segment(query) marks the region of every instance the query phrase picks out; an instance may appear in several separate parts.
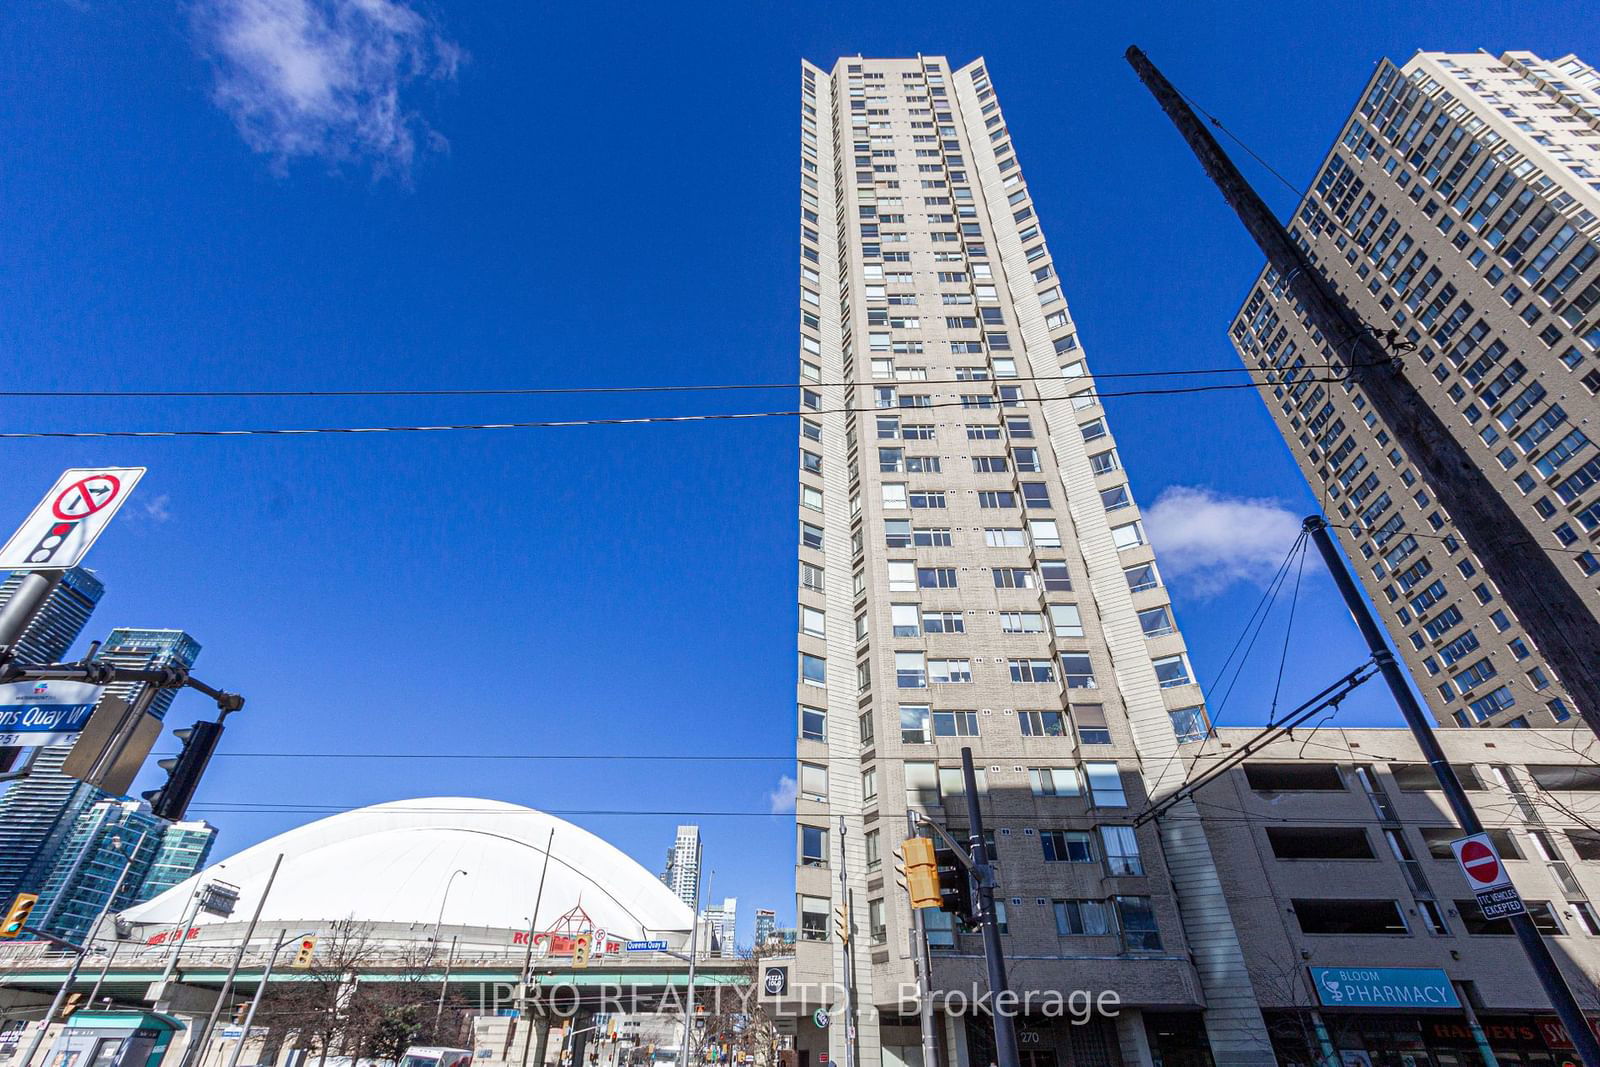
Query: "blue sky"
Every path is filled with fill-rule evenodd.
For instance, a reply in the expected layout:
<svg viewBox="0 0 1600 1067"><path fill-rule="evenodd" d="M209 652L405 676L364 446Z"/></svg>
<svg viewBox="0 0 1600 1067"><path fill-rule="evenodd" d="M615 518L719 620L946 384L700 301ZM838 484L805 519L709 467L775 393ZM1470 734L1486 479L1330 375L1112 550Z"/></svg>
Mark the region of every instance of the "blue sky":
<svg viewBox="0 0 1600 1067"><path fill-rule="evenodd" d="M0 344L11 388L410 388L794 380L798 61L846 54L986 56L1093 367L1102 372L1233 365L1225 332L1260 259L1120 55L1136 42L1183 88L1300 185L1311 175L1376 60L1426 49L1597 53L1599 27L1584 3L1363 6L1011 4L989 25L971 3L571 5L374 0L363 17L352 0L34 0L11 9L0 43ZM230 801L350 806L410 795L483 795L549 808L766 812L793 747L794 436L787 422L350 437L6 442L0 448L0 506L19 518L64 466L146 464L151 474L90 559L110 589L93 626L184 626L204 643L199 676L247 694L195 808L222 827L224 854L306 819L307 814L205 810ZM1107 405L1138 497L1165 519L1169 575L1204 560L1226 523L1251 535L1213 567L1176 581L1178 614L1202 678L1213 681L1295 519L1313 504L1255 395L1110 400ZM468 422L787 407L790 393L717 397L347 400L16 400L5 404L5 429L63 430ZM738 894L745 938L755 905L792 915L792 824L777 816L702 817L715 896ZM1362 659L1352 625L1311 565L1282 689L1291 704ZM270 759L240 753L244 752L706 753L767 761L692 762ZM657 868L677 817L572 816ZM1260 721L1271 695L1276 659L1252 660L1223 714L1223 723ZM1391 721L1384 700L1369 686L1341 721ZM1261 190L1282 210L1289 192L1252 168ZM184 724L208 711L192 694L171 715Z"/></svg>

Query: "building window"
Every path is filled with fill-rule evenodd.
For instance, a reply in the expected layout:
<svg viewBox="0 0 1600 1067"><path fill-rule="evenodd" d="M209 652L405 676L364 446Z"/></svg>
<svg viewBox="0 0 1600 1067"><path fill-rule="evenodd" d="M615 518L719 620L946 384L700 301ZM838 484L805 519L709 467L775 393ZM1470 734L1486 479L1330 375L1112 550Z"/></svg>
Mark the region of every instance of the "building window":
<svg viewBox="0 0 1600 1067"><path fill-rule="evenodd" d="M826 715L824 710L800 705L801 738L805 740L822 741L826 740Z"/></svg>
<svg viewBox="0 0 1600 1067"><path fill-rule="evenodd" d="M800 843L800 865L807 867L828 867L828 855L827 846L828 830L822 827L803 825L799 826Z"/></svg>
<svg viewBox="0 0 1600 1067"><path fill-rule="evenodd" d="M830 910L830 902L828 898L802 895L799 899L800 928L799 933L802 940L811 941L825 941L829 939Z"/></svg>
<svg viewBox="0 0 1600 1067"><path fill-rule="evenodd" d="M927 688L927 673L924 663L924 658L921 652L902 652L895 652L896 682L898 688Z"/></svg>
<svg viewBox="0 0 1600 1067"><path fill-rule="evenodd" d="M1094 804L1098 807L1125 807L1127 803L1119 769L1115 762L1105 762L1089 761L1084 764Z"/></svg>
<svg viewBox="0 0 1600 1067"><path fill-rule="evenodd" d="M978 718L975 711L942 711L932 713L934 737L975 737L979 735Z"/></svg>
<svg viewBox="0 0 1600 1067"><path fill-rule="evenodd" d="M1175 736L1180 744L1202 740L1207 736L1208 730L1207 722L1203 706L1171 710L1169 714Z"/></svg>
<svg viewBox="0 0 1600 1067"><path fill-rule="evenodd" d="M1076 768L1046 768L1029 768L1030 785L1035 796L1065 796L1070 797L1082 795L1082 777Z"/></svg>
<svg viewBox="0 0 1600 1067"><path fill-rule="evenodd" d="M1070 899L1053 901L1053 906L1058 936L1089 936L1110 934L1110 922L1106 902L1101 900Z"/></svg>
<svg viewBox="0 0 1600 1067"><path fill-rule="evenodd" d="M1458 899L1454 903L1467 934L1477 936L1492 936L1511 935L1513 931L1509 920L1504 918L1486 919L1476 901ZM1528 916L1540 932L1547 935L1562 935L1566 932L1548 901L1525 900L1525 905Z"/></svg>
<svg viewBox="0 0 1600 1067"><path fill-rule="evenodd" d="M1145 638L1153 638L1173 634L1175 629L1167 606L1163 605L1137 612L1139 622Z"/></svg>
<svg viewBox="0 0 1600 1067"><path fill-rule="evenodd" d="M800 653L802 680L805 684L822 687L826 687L826 663L825 658L805 653Z"/></svg>
<svg viewBox="0 0 1600 1067"><path fill-rule="evenodd" d="M803 798L826 801L828 793L827 767L821 765L801 763L798 791Z"/></svg>
<svg viewBox="0 0 1600 1067"><path fill-rule="evenodd" d="M1111 745L1111 735L1102 705L1096 704L1073 705L1071 712L1080 744L1087 745Z"/></svg>
<svg viewBox="0 0 1600 1067"><path fill-rule="evenodd" d="M931 740L930 726L930 708L925 705L899 705L901 740L903 744L925 744Z"/></svg>
<svg viewBox="0 0 1600 1067"><path fill-rule="evenodd" d="M1141 876L1145 873L1133 826L1101 826L1099 829L1106 868L1109 876Z"/></svg>
<svg viewBox="0 0 1600 1067"><path fill-rule="evenodd" d="M1192 681L1185 658L1182 654L1158 658L1152 661L1160 687L1165 688L1188 684Z"/></svg>
<svg viewBox="0 0 1600 1067"><path fill-rule="evenodd" d="M1131 952L1148 951L1162 951L1162 945L1155 918L1151 898L1144 896L1118 896L1114 898L1118 920L1122 933L1124 949Z"/></svg>
<svg viewBox="0 0 1600 1067"><path fill-rule="evenodd" d="M1064 714L1059 711L1022 711L1017 713L1022 736L1061 737L1066 735Z"/></svg>
<svg viewBox="0 0 1600 1067"><path fill-rule="evenodd" d="M1095 862L1091 835L1084 831L1062 830L1040 830L1039 835L1045 862L1061 862L1088 863Z"/></svg>
<svg viewBox="0 0 1600 1067"><path fill-rule="evenodd" d="M1084 631L1080 611L1076 604L1049 604L1048 608L1054 635L1061 638L1084 638Z"/></svg>
<svg viewBox="0 0 1600 1067"><path fill-rule="evenodd" d="M1374 934L1407 935L1409 931L1396 901L1384 899L1293 899L1292 906L1304 934Z"/></svg>
<svg viewBox="0 0 1600 1067"><path fill-rule="evenodd" d="M1098 687L1089 655L1085 653L1065 653L1060 656L1065 684L1067 689L1093 689Z"/></svg>

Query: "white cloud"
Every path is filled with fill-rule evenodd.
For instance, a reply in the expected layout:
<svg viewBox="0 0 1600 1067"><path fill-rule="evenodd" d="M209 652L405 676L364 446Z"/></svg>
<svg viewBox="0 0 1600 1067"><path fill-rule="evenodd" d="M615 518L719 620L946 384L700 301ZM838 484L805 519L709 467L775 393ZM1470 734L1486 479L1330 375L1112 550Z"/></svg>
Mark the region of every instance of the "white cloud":
<svg viewBox="0 0 1600 1067"><path fill-rule="evenodd" d="M797 782L795 778L783 774L780 779L776 789L768 792L766 796L773 814L789 814L795 812L797 793Z"/></svg>
<svg viewBox="0 0 1600 1067"><path fill-rule="evenodd" d="M161 494L143 504L143 516L151 522L164 523L170 520L172 516L169 508L170 494Z"/></svg>
<svg viewBox="0 0 1600 1067"><path fill-rule="evenodd" d="M1227 496L1202 487L1171 486L1143 513L1147 532L1158 553L1159 566L1166 577L1180 580L1199 596L1216 596L1237 581L1264 584L1271 579L1300 531L1301 518L1276 500Z"/></svg>
<svg viewBox="0 0 1600 1067"><path fill-rule="evenodd" d="M407 175L420 142L436 150L446 143L403 98L417 82L453 79L463 55L460 48L443 36L436 25L404 0L194 0L190 7L199 45L214 64L214 101L228 114L251 149L272 157L280 171L296 158L319 158L331 164L371 164L375 174Z"/></svg>

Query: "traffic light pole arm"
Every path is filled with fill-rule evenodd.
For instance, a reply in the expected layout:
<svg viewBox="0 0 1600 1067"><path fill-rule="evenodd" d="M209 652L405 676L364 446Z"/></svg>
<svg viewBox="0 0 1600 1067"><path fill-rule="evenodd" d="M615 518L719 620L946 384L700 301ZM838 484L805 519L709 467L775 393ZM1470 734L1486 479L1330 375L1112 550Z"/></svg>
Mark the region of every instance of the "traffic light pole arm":
<svg viewBox="0 0 1600 1067"><path fill-rule="evenodd" d="M971 858L965 848L940 825L921 813L913 811L909 813L916 824L932 829L936 834L954 854L959 863L978 879L992 879L992 868L981 869Z"/></svg>
<svg viewBox="0 0 1600 1067"><path fill-rule="evenodd" d="M86 953L87 947L66 940L39 929L23 925L21 932L26 933L78 954Z"/></svg>
<svg viewBox="0 0 1600 1067"><path fill-rule="evenodd" d="M158 668L128 668L100 661L89 661L80 663L37 665L12 664L0 672L0 682L43 680L73 680L98 685L126 682L144 683L159 688L193 688L214 700L223 715L242 709L246 700L243 696L215 688L195 678L185 669L176 667Z"/></svg>

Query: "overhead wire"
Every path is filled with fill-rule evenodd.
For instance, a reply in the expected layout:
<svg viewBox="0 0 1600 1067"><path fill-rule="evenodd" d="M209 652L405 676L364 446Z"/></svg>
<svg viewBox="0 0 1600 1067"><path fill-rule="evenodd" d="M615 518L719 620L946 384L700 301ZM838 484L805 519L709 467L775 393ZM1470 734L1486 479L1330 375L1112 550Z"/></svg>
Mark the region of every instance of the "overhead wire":
<svg viewBox="0 0 1600 1067"><path fill-rule="evenodd" d="M76 439L157 439L211 437L295 436L351 434L449 432L699 423L843 414L911 415L928 410L956 408L977 411L1003 408L999 402L979 409L960 401L943 401L915 407L803 409L677 415L517 421L494 423L456 423L416 425L336 426L290 428L282 427L206 430L197 429L77 431L0 431L0 440ZM1155 389L1142 389L1112 392L1092 391L1097 399L1143 396L1168 396L1263 388L1279 384L1253 381ZM1301 382L1338 382L1339 378L1304 378ZM1069 396L1038 398L1042 401L1069 399Z"/></svg>
<svg viewBox="0 0 1600 1067"><path fill-rule="evenodd" d="M1179 94L1196 110L1205 115L1210 124L1222 132L1233 141L1254 160L1298 198L1305 194L1279 171L1238 136L1224 126L1218 118L1186 93L1178 89Z"/></svg>
<svg viewBox="0 0 1600 1067"><path fill-rule="evenodd" d="M1269 725L1275 722L1282 683L1284 676L1304 569L1306 556L1309 545L1309 538L1303 534L1299 540L1300 547L1299 558L1294 587L1290 597L1283 644L1268 715Z"/></svg>
<svg viewBox="0 0 1600 1067"><path fill-rule="evenodd" d="M64 389L0 390L0 398L25 399L221 399L258 398L397 398L593 395L742 391L767 391L805 388L867 387L886 383L969 386L986 383L1030 382L1064 380L1060 375L1018 375L1005 377L934 379L871 379L860 381L824 382L793 381L766 383L693 383L626 386L601 385L521 387L330 389L188 389ZM1240 364L1227 367L1132 371L1094 372L1083 376L1087 379L1131 379L1245 373L1252 374L1284 373ZM1340 371L1348 369L1348 363L1324 360L1305 363L1303 367Z"/></svg>
<svg viewBox="0 0 1600 1067"><path fill-rule="evenodd" d="M1303 544L1307 536L1303 529L1280 563L1277 569L1218 671L1218 684L1226 674L1241 646L1250 635L1252 626L1260 615L1261 626L1265 623L1264 607L1269 613L1278 587L1295 553ZM1207 733L1195 754L1203 754L1231 694L1256 638L1250 637L1250 643L1236 665L1233 682L1229 684L1221 700L1211 715ZM1170 753L1160 772L1153 780L1160 781L1164 778L1181 751L1181 745ZM1186 771L1183 785L1187 785L1190 774ZM1261 631L1257 625L1256 635Z"/></svg>

